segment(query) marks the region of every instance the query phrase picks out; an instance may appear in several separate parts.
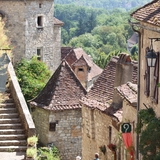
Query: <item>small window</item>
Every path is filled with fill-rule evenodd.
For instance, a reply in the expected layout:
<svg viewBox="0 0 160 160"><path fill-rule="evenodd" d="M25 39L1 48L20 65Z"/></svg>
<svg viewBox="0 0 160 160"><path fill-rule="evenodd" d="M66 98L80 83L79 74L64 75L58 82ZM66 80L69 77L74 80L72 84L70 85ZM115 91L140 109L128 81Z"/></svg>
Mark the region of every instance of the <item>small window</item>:
<svg viewBox="0 0 160 160"><path fill-rule="evenodd" d="M49 125L49 131L56 131L56 122L51 122Z"/></svg>
<svg viewBox="0 0 160 160"><path fill-rule="evenodd" d="M38 16L37 19L37 24L38 28L42 28L43 26L43 16Z"/></svg>
<svg viewBox="0 0 160 160"><path fill-rule="evenodd" d="M42 8L42 4L40 2L39 4L39 8Z"/></svg>
<svg viewBox="0 0 160 160"><path fill-rule="evenodd" d="M108 130L109 136L108 134L109 138L108 136L109 140L109 143L111 143L112 137L112 127L110 126L109 125Z"/></svg>
<svg viewBox="0 0 160 160"><path fill-rule="evenodd" d="M42 59L42 48L37 48L37 58L40 62Z"/></svg>
<svg viewBox="0 0 160 160"><path fill-rule="evenodd" d="M83 68L78 68L78 71L83 72L84 71Z"/></svg>

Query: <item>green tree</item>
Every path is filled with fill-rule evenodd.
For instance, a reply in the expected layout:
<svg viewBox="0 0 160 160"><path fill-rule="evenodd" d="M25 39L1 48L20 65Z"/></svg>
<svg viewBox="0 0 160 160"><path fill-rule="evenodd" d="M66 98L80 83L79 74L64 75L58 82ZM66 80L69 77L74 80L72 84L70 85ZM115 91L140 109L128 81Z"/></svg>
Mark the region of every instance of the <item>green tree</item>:
<svg viewBox="0 0 160 160"><path fill-rule="evenodd" d="M143 160L158 160L160 156L160 141L159 137L160 133L160 119L156 117L156 115L153 109L154 108L146 108L148 109L143 109L139 111L139 122L136 129L137 131L140 135L139 149L141 154L143 155Z"/></svg>
<svg viewBox="0 0 160 160"><path fill-rule="evenodd" d="M20 85L23 93L26 100L30 100L36 96L38 95L38 94L43 88L50 77L51 74L45 63L41 62L42 61L37 60L37 57L34 57L30 60L23 59L16 65L15 70L16 74Z"/></svg>

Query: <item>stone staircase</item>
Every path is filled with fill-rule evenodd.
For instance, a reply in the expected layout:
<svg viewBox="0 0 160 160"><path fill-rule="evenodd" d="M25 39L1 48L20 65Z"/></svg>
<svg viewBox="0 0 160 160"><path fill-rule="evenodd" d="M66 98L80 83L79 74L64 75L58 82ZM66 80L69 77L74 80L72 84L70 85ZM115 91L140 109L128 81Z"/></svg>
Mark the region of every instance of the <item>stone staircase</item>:
<svg viewBox="0 0 160 160"><path fill-rule="evenodd" d="M0 152L25 152L27 147L27 139L25 134L25 130L23 128L19 115L13 100L11 96L9 91L7 91L3 93L0 93Z"/></svg>

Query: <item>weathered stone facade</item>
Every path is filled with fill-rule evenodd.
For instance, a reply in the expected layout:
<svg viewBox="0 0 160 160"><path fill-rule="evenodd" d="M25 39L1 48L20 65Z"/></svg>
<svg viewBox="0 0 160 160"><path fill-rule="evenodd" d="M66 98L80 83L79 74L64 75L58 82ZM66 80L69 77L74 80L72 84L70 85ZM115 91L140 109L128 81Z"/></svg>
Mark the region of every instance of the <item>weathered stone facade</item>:
<svg viewBox="0 0 160 160"><path fill-rule="evenodd" d="M35 123L36 129L37 134L38 132L38 137L43 145L47 145L48 143L52 143L59 149L61 156L62 160L68 160L75 159L75 157L79 155L81 156L82 144L82 133L81 128L82 120L81 109L71 110L58 111L54 112L54 111L51 112L40 108L36 108L32 113L33 119ZM55 131L50 131L50 123L56 123Z"/></svg>
<svg viewBox="0 0 160 160"><path fill-rule="evenodd" d="M94 155L95 153L99 153L100 155L100 159L103 160L113 160L114 155L113 154L109 148L106 146L109 145L111 143L116 144L119 140L118 134L118 130L112 125L112 121L111 117L103 113L99 110L95 109L91 109L83 105L82 110L83 120L82 127L83 125L82 132L82 155L82 159L91 160L89 159L94 159ZM100 149L101 146L102 148L105 144L106 149L106 153L104 154Z"/></svg>
<svg viewBox="0 0 160 160"><path fill-rule="evenodd" d="M64 59L52 76L38 96L30 102L31 109L31 113L33 117L37 131L37 135L39 135L39 140L43 145L47 145L48 143L52 143L59 149L61 156L61 160L70 160L82 155L82 113L81 109L82 107L79 101L79 99L85 95L86 91L80 82L75 75L73 71Z"/></svg>
<svg viewBox="0 0 160 160"><path fill-rule="evenodd" d="M26 0L28 1L9 1L1 0L0 3L0 9L1 7L0 13L4 13L4 19L6 22L6 27L9 32L7 33L11 42L13 46L13 60L14 64L18 61L25 57L29 59L33 56L34 56L38 55L40 59L41 60L45 62L49 67L51 70L55 71L58 66L60 63L61 57L60 52L60 48L54 47L54 41L55 39L58 41L55 43L60 43L60 40L55 38L54 37L54 20L53 16L54 8L54 3L52 0L42 1ZM59 45L61 44L55 46L61 46Z"/></svg>

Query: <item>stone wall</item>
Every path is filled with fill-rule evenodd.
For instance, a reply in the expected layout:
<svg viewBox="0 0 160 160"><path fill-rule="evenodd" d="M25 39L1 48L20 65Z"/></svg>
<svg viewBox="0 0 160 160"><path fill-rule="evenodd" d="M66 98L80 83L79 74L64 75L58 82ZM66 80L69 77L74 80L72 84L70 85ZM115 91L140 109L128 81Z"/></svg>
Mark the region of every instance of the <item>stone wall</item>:
<svg viewBox="0 0 160 160"><path fill-rule="evenodd" d="M2 0L0 0L0 12L4 13L4 16L3 20L5 21L5 25L8 31L7 34L11 43L11 44L13 48L13 62L15 62L19 60L23 57L24 57L25 46L24 42L25 42L25 6L24 1L14 1L6 0L8 1Z"/></svg>
<svg viewBox="0 0 160 160"><path fill-rule="evenodd" d="M33 121L27 105L23 95L16 76L13 68L12 63L9 63L8 67L9 83L10 90L15 103L20 116L21 120L23 123L25 130L27 138L28 137L35 135L36 133L35 125Z"/></svg>
<svg viewBox="0 0 160 160"><path fill-rule="evenodd" d="M54 59L55 66L59 66L61 59L61 26L55 25L54 26L54 44L53 42L55 53L53 54L57 54L56 55Z"/></svg>
<svg viewBox="0 0 160 160"><path fill-rule="evenodd" d="M39 108L37 109L33 108L35 109L31 109L31 112L33 120L35 124L36 129L36 133L40 142L41 143L46 145L48 142L48 137L49 125L48 121L49 117L49 112L46 111L46 110Z"/></svg>
<svg viewBox="0 0 160 160"><path fill-rule="evenodd" d="M35 108L37 109L32 109L32 113L33 119L35 123L37 133L40 141L43 145L47 145L49 143L53 143L59 150L60 151L62 160L68 160L75 159L76 156L81 156L81 152L82 144L81 146L82 140L82 135L81 126L82 120L81 109L69 110L59 111L55 112L47 111L43 109L39 108ZM55 123L56 125L55 131L50 131L50 123Z"/></svg>
<svg viewBox="0 0 160 160"><path fill-rule="evenodd" d="M19 61L24 57L28 59L29 59L35 55L37 55L37 49L41 51L40 59L46 63L50 69L50 70L54 72L57 68L59 66L61 57L60 50L60 44L55 46L59 46L55 48L54 47L54 24L53 19L54 7L54 3L52 0L40 1L42 0L35 1L31 0L25 1L8 1L0 0L1 1L0 6L2 9L3 7L2 12L4 12L6 20L6 25L7 29L9 32L7 33L11 42L13 46L13 62L14 64ZM39 22L42 26L38 26L38 17L42 18ZM60 43L59 38L56 43Z"/></svg>
<svg viewBox="0 0 160 160"><path fill-rule="evenodd" d="M160 38L160 33L158 31L160 29L155 27L157 26L148 25L144 24L146 29L141 29L142 34L140 42L141 42L140 45L140 91L140 109L146 109L143 103L149 107L153 107L158 117L160 117L159 104L154 103L152 98L154 89L153 84L154 80L153 76L154 72L154 67L151 67L150 70L150 96L148 97L144 94L145 88L144 76L145 74L145 66L146 64L145 53L146 55L145 51L147 47L150 47L150 42L151 42L149 38ZM153 48L155 51L156 52L160 52L160 41L155 42L155 40L153 40ZM160 99L160 90L158 90L158 99ZM158 76L160 77L160 71ZM149 30L151 29L152 27L152 30ZM160 83L160 78L159 81ZM157 31L156 33L156 29ZM160 63L160 60L159 61Z"/></svg>
<svg viewBox="0 0 160 160"><path fill-rule="evenodd" d="M53 18L54 8L53 1L49 0L45 1L26 1L25 20L26 27L25 30L25 42L26 46L25 54L27 58L31 58L32 56L37 54L37 48L41 49L42 55L41 53L41 58L50 68L50 69L55 71L60 63L60 54L57 54L55 49L54 46L54 25ZM37 26L37 18L38 16L42 16L42 28ZM41 3L41 9L39 6Z"/></svg>
<svg viewBox="0 0 160 160"><path fill-rule="evenodd" d="M100 155L100 159L103 160L112 160L113 158L113 153L108 149L107 145L110 143L117 143L118 139L118 132L112 125L112 121L110 117L100 111L95 109L91 109L87 107L83 106L82 109L83 120L82 127L83 125L82 132L82 159L89 160L94 159L94 154L98 152ZM106 145L106 153L104 154L101 152L99 147ZM112 129L112 133L110 138L109 134L109 127L113 128Z"/></svg>

